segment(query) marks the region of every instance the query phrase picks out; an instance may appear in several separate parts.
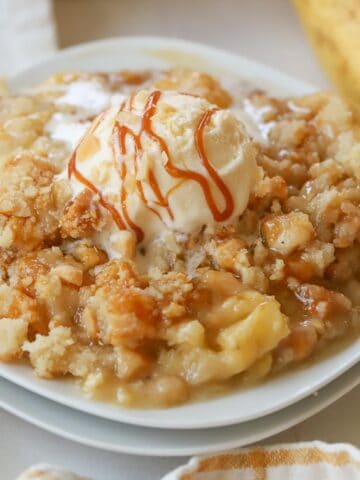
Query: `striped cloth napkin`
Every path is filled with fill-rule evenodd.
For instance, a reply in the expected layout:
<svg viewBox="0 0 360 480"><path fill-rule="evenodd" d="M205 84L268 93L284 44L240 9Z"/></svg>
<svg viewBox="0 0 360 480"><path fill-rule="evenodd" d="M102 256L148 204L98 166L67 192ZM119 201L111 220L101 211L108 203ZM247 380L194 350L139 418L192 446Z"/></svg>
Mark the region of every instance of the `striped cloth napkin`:
<svg viewBox="0 0 360 480"><path fill-rule="evenodd" d="M162 480L360 480L360 451L351 445L345 444L327 444L320 442L309 442L305 443L289 444L266 447L256 447L201 457L195 457L186 465L180 467L166 475ZM16 480L86 480L69 472L51 467L34 467L23 474Z"/></svg>
<svg viewBox="0 0 360 480"><path fill-rule="evenodd" d="M360 480L360 451L351 445L341 444L330 445L320 442L309 442L307 443L288 444L266 447L256 447L217 455L194 458L185 466L181 467L165 476L162 480L307 480Z"/></svg>

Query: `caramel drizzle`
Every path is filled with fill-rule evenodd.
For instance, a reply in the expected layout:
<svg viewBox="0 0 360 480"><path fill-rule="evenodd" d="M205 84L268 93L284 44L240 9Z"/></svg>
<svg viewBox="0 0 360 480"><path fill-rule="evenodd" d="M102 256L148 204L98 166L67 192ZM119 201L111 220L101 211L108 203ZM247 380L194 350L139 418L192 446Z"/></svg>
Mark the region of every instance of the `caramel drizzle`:
<svg viewBox="0 0 360 480"><path fill-rule="evenodd" d="M81 174L76 165L77 147L74 151L70 158L68 165L68 176L69 180L73 175L79 183L81 183L92 192L99 197L99 203L112 215L113 219L117 225L120 230L126 229L126 226L122 217L115 207L110 203L106 201L101 192L93 183ZM96 129L105 116L105 112L100 114L85 134L79 145L80 146L84 138L89 134L93 133Z"/></svg>
<svg viewBox="0 0 360 480"><path fill-rule="evenodd" d="M127 136L131 137L132 139L135 152L134 166L137 190L143 202L162 222L166 224L166 221L157 210L150 205L145 195L142 183L137 177L139 165L143 151L141 139L143 132L149 133L144 126L144 120L148 107L148 102L145 107L144 113L140 130L138 134L135 134L131 129L124 125L120 125L119 122L115 122L115 127L117 139L121 154L118 163L120 166L117 171L123 172L123 156L127 154L126 140ZM151 168L149 171L149 184L156 199L155 204L166 209L172 221L174 217L169 205L167 197L163 196L155 175ZM124 182L122 182L122 207L125 217L128 217L126 203L126 190L124 186ZM132 228L137 231L137 237L140 242L143 237L143 233L139 226L134 227L133 221L132 223ZM131 95L128 102L128 107L129 111L132 111L133 107L134 96ZM116 158L117 146L116 144L112 146ZM121 106L119 111L123 111L125 107L125 103ZM121 181L125 179L123 178L120 172Z"/></svg>
<svg viewBox="0 0 360 480"><path fill-rule="evenodd" d="M224 221L230 217L234 209L234 201L231 193L222 179L211 164L208 159L205 151L203 139L203 131L210 121L212 116L219 109L213 108L213 109L206 111L203 115L198 125L195 136L195 145L202 164L205 168L212 179L223 195L225 202L225 208L221 212L217 207L216 203L212 196L208 182L202 186L207 202L215 220L219 222Z"/></svg>
<svg viewBox="0 0 360 480"><path fill-rule="evenodd" d="M195 134L195 145L201 163L223 196L226 205L223 209L219 209L213 196L209 182L205 176L195 171L181 169L174 165L167 145L163 138L156 134L152 128L152 118L156 112L156 108L161 96L161 92L157 90L150 94L144 109L141 121L141 127L138 134L128 127L115 122L113 134L113 145L114 159L116 163L116 169L121 180L120 201L121 215L115 207L105 200L98 188L78 171L76 167L76 149L70 159L68 169L69 179L73 175L86 187L99 196L101 205L110 212L119 229L125 229L127 225L136 235L138 242L143 241L144 233L139 225L135 224L130 217L126 204L127 194L125 183L127 172L127 166L124 158L127 153L126 140L128 136L132 139L134 150L134 168L136 178L143 151L141 138L144 133L158 144L161 152L166 158L164 165L165 170L170 176L181 180L180 184L188 180L192 180L198 183L202 190L209 208L215 221L222 222L230 217L234 209L234 203L232 195L224 182L209 161L204 147L203 134L213 115L219 109L215 108L206 111L200 119ZM172 221L174 216L169 204L169 192L164 196L157 181L154 171L150 168L148 177L150 187L156 199L155 204L165 209ZM152 207L146 197L141 180L136 179L136 188L142 200L149 210L156 214L161 221L166 224L165 220L158 210ZM128 100L127 107L131 113L133 107L134 95L132 94ZM99 116L88 133L94 132L103 116ZM124 101L118 112L124 111L126 105Z"/></svg>
<svg viewBox="0 0 360 480"><path fill-rule="evenodd" d="M218 109L214 108L205 112L202 116L197 127L195 135L195 143L198 154L202 164L223 195L225 202L225 207L222 211L218 209L216 202L212 194L210 185L206 177L199 173L191 170L184 170L177 167L171 162L171 156L165 141L152 130L151 125L151 120L156 111L156 107L161 95L161 91L154 91L149 97L143 118L143 125L142 129L154 140L158 143L161 151L166 156L165 169L170 176L184 180L192 180L197 182L202 189L208 205L215 220L221 222L230 217L234 209L234 204L232 195L222 179L217 173L208 160L204 147L203 140L203 131L210 121L212 116Z"/></svg>

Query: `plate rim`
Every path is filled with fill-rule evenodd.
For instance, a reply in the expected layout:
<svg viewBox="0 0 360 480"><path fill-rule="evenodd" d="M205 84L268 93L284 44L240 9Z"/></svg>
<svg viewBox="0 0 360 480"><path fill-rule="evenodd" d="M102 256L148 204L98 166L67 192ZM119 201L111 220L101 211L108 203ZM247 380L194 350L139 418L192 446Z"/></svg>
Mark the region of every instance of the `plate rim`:
<svg viewBox="0 0 360 480"><path fill-rule="evenodd" d="M75 57L79 55L90 54L95 50L102 48L107 49L117 47L121 44L129 48L142 49L144 54L158 56L159 52L168 52L176 51L187 54L191 57L194 56L199 58L200 55L209 54L210 58L217 57L222 57L226 63L233 61L235 62L234 69L236 70L236 63L241 63L243 68L249 67L255 71L261 77L272 77L276 79L273 83L291 83L297 89L310 92L314 92L320 90L315 85L300 79L300 80L286 73L271 66L257 61L227 49L220 48L200 42L187 40L176 37L172 37L149 35L136 35L132 36L115 36L96 40L89 42L84 42L61 49L30 66L17 72L9 77L9 84L27 84L23 78L36 72L38 68L43 68L57 60L60 60L66 57ZM206 57L205 64L219 69L216 65L211 63L210 59ZM179 64L179 59L175 59L172 63L167 59L168 63Z"/></svg>
<svg viewBox="0 0 360 480"><path fill-rule="evenodd" d="M36 394L17 386L6 380L0 378L0 386L6 382L5 388L10 389L9 397L12 403L4 401L1 397L2 387L0 391L0 407L6 411L39 428L66 439L91 447L107 451L132 455L160 457L178 457L207 454L223 451L252 444L278 434L308 419L323 410L360 385L360 365L357 364L341 376L329 384L317 394L306 398L280 411L260 419L250 421L245 424L240 424L229 427L220 427L220 429L235 429L239 434L251 425L259 424L256 430L247 437L242 438L233 433L234 439L227 441L215 442L209 446L207 442L208 436L212 434L216 437L219 429L198 430L207 437L196 447L175 447L166 442L164 447L151 448L150 444L130 448L125 442L121 445L99 440L77 433L66 431L61 423L57 426L47 424L44 420L43 411L37 418L15 405L16 400L22 396L33 397L33 403L37 400ZM54 417L61 419L65 411L73 412L72 409L42 397L41 400L53 411L59 410ZM163 430L159 429L118 424L119 428L123 427L137 430L137 434L141 435L142 430L158 431L163 436ZM95 417L81 412L81 416L95 424L90 432L98 432L99 424ZM172 430L174 438L180 433L176 430ZM32 404L31 400L25 400L26 407ZM264 421L270 421L270 425L263 427ZM108 422L108 420L100 419L100 422ZM185 433L191 436L191 431Z"/></svg>
<svg viewBox="0 0 360 480"><path fill-rule="evenodd" d="M50 384L55 382L64 385L64 379L40 379L35 376L32 370L27 370L29 377L16 377L14 381L11 377L12 372L8 372L4 369L15 369L18 365L0 364L0 377L36 395L79 412L88 414L98 418L119 423L124 423L132 426L170 430L174 429L187 431L212 428L224 427L243 424L275 414L315 394L340 377L359 363L356 357L344 365L340 364L336 369L332 370L331 375L313 385L304 387L289 399L268 407L263 407L260 412L250 415L243 415L239 418L232 415L225 420L208 419L190 423L182 421L179 409L186 408L187 404L165 409L129 409L113 404L87 398L79 389L73 396L69 397L64 393L55 392L45 386L46 383ZM213 412L222 406L214 403L221 403L224 397L238 396L240 401L241 390L237 392L236 391L229 394L200 402L197 405L214 402ZM142 413L152 412L156 414L165 411L173 411L175 420L162 420L157 417L154 421L151 416L143 417ZM67 381L73 389L77 388L76 381L72 379ZM294 371L284 372L284 376L288 375L293 376L297 371L295 366ZM360 346L360 338L353 343ZM129 416L129 412L133 413L137 416ZM271 384L271 377L266 383Z"/></svg>

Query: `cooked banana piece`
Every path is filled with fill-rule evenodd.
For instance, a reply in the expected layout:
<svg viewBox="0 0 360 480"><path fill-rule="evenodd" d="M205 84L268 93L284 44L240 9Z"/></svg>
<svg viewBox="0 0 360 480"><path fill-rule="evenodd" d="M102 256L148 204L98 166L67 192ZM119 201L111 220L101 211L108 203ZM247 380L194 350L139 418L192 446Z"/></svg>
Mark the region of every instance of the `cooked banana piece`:
<svg viewBox="0 0 360 480"><path fill-rule="evenodd" d="M321 63L345 98L349 101L356 113L360 116L360 3L356 0L293 0L300 16L304 27L317 54Z"/></svg>

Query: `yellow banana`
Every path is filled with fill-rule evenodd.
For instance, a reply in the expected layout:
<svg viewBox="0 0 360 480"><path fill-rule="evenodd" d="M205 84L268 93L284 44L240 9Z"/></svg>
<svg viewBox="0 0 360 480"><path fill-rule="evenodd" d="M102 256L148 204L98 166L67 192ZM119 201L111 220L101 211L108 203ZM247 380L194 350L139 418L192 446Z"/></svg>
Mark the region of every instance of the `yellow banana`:
<svg viewBox="0 0 360 480"><path fill-rule="evenodd" d="M360 115L360 0L293 0L306 31L323 67L328 73L339 90L350 103L356 112Z"/></svg>

